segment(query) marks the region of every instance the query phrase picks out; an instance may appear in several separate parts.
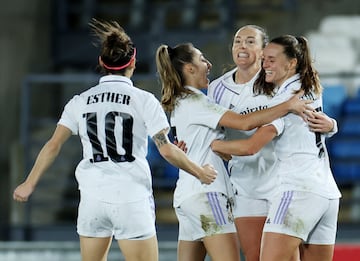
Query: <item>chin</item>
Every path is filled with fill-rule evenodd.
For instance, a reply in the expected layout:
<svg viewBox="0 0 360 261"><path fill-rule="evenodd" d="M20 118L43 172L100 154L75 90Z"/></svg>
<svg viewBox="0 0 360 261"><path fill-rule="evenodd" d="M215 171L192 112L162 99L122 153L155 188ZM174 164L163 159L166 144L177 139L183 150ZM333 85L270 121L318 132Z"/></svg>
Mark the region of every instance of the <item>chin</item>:
<svg viewBox="0 0 360 261"><path fill-rule="evenodd" d="M265 77L265 82L270 83L272 82L272 77Z"/></svg>

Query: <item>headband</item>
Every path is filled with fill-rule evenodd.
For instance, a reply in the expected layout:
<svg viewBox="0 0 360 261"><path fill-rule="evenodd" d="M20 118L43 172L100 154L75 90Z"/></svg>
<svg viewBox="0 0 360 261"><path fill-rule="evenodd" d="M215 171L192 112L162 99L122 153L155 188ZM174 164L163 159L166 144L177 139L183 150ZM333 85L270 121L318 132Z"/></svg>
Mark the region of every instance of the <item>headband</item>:
<svg viewBox="0 0 360 261"><path fill-rule="evenodd" d="M121 66L115 67L106 65L103 61L103 65L106 69L111 70L121 70L129 66L131 62L135 59L136 55L136 48L134 48L134 52L130 60L125 64Z"/></svg>

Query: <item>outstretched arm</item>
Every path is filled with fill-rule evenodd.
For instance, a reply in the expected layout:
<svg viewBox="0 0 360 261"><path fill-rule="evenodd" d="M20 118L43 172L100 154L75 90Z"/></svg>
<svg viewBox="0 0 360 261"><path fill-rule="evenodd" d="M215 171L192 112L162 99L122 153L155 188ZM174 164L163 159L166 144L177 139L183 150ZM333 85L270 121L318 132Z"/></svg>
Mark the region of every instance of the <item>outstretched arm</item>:
<svg viewBox="0 0 360 261"><path fill-rule="evenodd" d="M220 125L225 127L242 130L250 130L261 126L271 122L276 119L281 117L289 113L294 113L300 116L306 120L306 111L313 110L309 105L312 102L308 100L301 100L300 98L303 94L303 92L300 92L287 101L273 107L263 110L258 111L244 115L240 115L231 111L227 111L222 117L219 122Z"/></svg>
<svg viewBox="0 0 360 261"><path fill-rule="evenodd" d="M25 181L21 184L14 190L13 195L14 200L18 201L23 202L27 201L29 197L33 192L37 184L42 176L51 165L60 152L62 146L65 142L71 135L71 131L67 128L61 125L57 125L53 135L50 139L42 148L38 155L33 167Z"/></svg>
<svg viewBox="0 0 360 261"><path fill-rule="evenodd" d="M152 139L153 139L161 155L171 164L179 168L180 168L196 177L203 183L208 184L212 183L215 179L217 175L216 170L211 165L207 164L203 166L200 166L188 158L184 151L179 148L175 145L171 143L169 139L167 133L165 129L154 135Z"/></svg>
<svg viewBox="0 0 360 261"><path fill-rule="evenodd" d="M252 155L256 153L274 138L277 134L276 128L272 125L267 125L259 128L250 138L246 139L241 139L228 141L220 140L215 140L211 143L211 147L213 151L217 153L235 155L239 156L243 156Z"/></svg>

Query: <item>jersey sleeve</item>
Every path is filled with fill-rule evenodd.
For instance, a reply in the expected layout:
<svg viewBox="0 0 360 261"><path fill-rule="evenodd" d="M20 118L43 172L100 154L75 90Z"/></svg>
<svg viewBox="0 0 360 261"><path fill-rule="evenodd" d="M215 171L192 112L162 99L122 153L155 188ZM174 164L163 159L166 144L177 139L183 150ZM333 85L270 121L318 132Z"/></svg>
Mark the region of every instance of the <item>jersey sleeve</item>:
<svg viewBox="0 0 360 261"><path fill-rule="evenodd" d="M338 132L338 128L337 121L335 119L331 118L331 119L333 122L333 126L334 126L332 130L330 132L324 133L326 138L329 138L336 134Z"/></svg>
<svg viewBox="0 0 360 261"><path fill-rule="evenodd" d="M150 94L145 101L143 113L144 113L145 125L146 123L147 131L149 136L152 137L157 133L164 129L169 129L169 123L166 115L158 100L156 99L154 95Z"/></svg>
<svg viewBox="0 0 360 261"><path fill-rule="evenodd" d="M191 114L190 121L194 124L198 124L202 125L207 126L213 129L216 129L221 118L228 110L220 105L214 103L211 99L204 95L196 94L187 100L191 103L185 106L189 106L190 110L189 112L193 111L197 113Z"/></svg>
<svg viewBox="0 0 360 261"><path fill-rule="evenodd" d="M218 79L213 81L209 84L207 92L207 96L208 96L210 100L214 101L214 90L216 85L218 81Z"/></svg>
<svg viewBox="0 0 360 261"><path fill-rule="evenodd" d="M79 109L77 103L80 97L76 95L66 104L63 111L60 119L58 122L58 124L62 125L70 129L73 135L77 135L78 133L78 122L76 117L76 113L78 113Z"/></svg>
<svg viewBox="0 0 360 261"><path fill-rule="evenodd" d="M281 118L277 119L268 124L267 124L264 126L269 125L273 125L275 128L277 132L277 133L276 137L277 136L281 135L284 130L285 125L283 120L284 119Z"/></svg>

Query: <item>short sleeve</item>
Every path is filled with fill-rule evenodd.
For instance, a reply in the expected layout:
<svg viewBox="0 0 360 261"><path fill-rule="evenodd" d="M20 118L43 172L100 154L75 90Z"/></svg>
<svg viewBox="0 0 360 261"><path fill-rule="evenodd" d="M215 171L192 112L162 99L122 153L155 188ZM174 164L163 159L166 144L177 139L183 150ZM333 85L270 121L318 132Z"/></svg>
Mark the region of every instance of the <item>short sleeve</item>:
<svg viewBox="0 0 360 261"><path fill-rule="evenodd" d="M192 114L189 118L190 122L194 124L198 124L206 126L213 129L216 129L221 118L228 110L220 105L215 103L208 97L204 95L199 94L195 94L190 97L187 101L189 102L188 106L196 113Z"/></svg>
<svg viewBox="0 0 360 261"><path fill-rule="evenodd" d="M76 116L76 112L78 112L78 108L77 101L79 98L79 96L74 96L65 106L60 119L58 122L58 124L62 125L70 129L71 130L73 135L77 135L78 133L78 122Z"/></svg>
<svg viewBox="0 0 360 261"><path fill-rule="evenodd" d="M154 95L150 94L149 94L145 100L144 103L143 112L146 128L147 126L147 131L149 136L152 137L157 133L164 129L169 129L169 123L166 115L158 100L156 99Z"/></svg>
<svg viewBox="0 0 360 261"><path fill-rule="evenodd" d="M277 119L268 124L267 124L264 126L269 125L273 125L275 128L277 132L277 133L276 137L277 136L281 135L284 130L285 126L284 121L282 118L278 118L280 119Z"/></svg>

